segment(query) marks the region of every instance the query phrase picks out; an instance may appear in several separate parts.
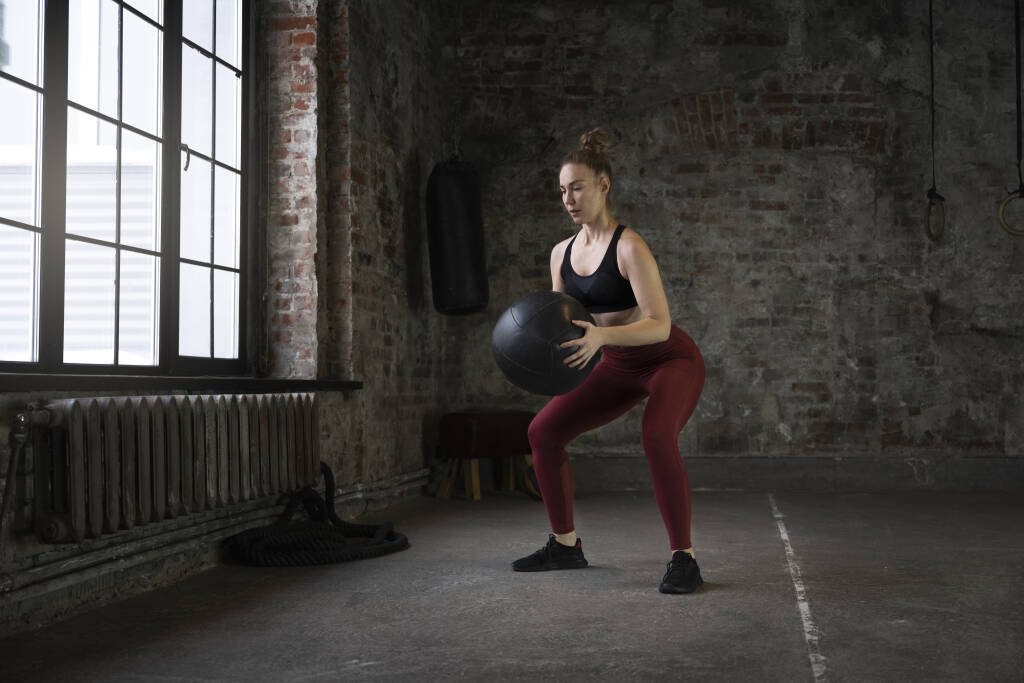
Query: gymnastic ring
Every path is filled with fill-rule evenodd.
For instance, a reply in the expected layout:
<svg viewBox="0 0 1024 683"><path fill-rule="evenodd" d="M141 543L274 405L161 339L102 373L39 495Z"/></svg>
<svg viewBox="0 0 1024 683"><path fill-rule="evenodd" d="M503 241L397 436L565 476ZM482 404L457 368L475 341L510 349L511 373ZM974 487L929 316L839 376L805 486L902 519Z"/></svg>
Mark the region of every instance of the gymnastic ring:
<svg viewBox="0 0 1024 683"><path fill-rule="evenodd" d="M945 216L944 199L931 198L928 203L925 219L925 232L931 241L936 242L943 236L945 224ZM939 214L937 230L932 231L931 222L932 205L937 205L939 208Z"/></svg>
<svg viewBox="0 0 1024 683"><path fill-rule="evenodd" d="M1021 197L1021 189L1010 194L1001 204L999 210L999 217L1000 223L1003 229L1010 234L1016 236L1024 236L1024 229L1019 229L1011 227L1006 221L1004 213L1007 206L1010 202Z"/></svg>

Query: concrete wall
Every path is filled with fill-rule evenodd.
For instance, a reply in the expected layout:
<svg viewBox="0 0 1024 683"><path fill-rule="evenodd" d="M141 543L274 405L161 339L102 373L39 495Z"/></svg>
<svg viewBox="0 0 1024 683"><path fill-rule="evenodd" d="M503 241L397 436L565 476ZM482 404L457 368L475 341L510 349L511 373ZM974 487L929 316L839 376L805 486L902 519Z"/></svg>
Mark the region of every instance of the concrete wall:
<svg viewBox="0 0 1024 683"><path fill-rule="evenodd" d="M452 48L459 62L463 151L487 176L484 200L493 301L489 321L521 293L548 287L547 251L571 229L555 193L558 161L587 127L603 126L614 144L618 217L644 235L658 258L675 322L697 339L709 368L706 389L696 415L681 437L681 450L706 476L692 478L699 485L772 485L779 458L797 459L816 473L811 485L877 486L982 485L1020 484L1024 449L1024 240L1007 235L998 225L996 208L1016 182L1012 5L1009 0L943 5L936 14L937 186L947 199L946 235L935 244L924 235L925 193L931 183L927 4L793 0L775 3L704 1L600 3L492 2L451 3L459 36ZM493 370L482 321L450 356L461 359L465 394L480 402L533 405L537 400L517 393ZM622 420L580 440L574 454L625 459L609 477L642 478L638 408ZM734 470L739 460L750 464L751 482Z"/></svg>

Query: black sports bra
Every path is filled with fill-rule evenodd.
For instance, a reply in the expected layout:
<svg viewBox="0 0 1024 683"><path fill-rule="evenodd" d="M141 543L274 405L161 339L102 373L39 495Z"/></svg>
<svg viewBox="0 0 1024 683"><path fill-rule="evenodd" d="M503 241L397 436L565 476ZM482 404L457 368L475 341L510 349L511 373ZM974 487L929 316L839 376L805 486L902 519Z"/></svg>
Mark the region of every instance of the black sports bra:
<svg viewBox="0 0 1024 683"><path fill-rule="evenodd" d="M566 293L580 301L589 313L600 313L627 310L638 305L629 281L622 276L617 265L617 244L626 226L620 224L615 231L602 261L595 272L588 276L579 276L572 267L570 257L576 237L571 240L565 249L561 269L561 273Z"/></svg>

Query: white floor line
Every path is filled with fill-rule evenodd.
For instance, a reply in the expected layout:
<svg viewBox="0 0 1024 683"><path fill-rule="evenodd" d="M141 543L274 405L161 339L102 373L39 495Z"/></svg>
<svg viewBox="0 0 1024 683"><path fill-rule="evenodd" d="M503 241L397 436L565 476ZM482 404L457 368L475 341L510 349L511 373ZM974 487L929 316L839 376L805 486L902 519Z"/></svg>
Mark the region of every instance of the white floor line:
<svg viewBox="0 0 1024 683"><path fill-rule="evenodd" d="M801 570L796 558L782 514L777 505L773 494L769 494L769 500L773 516L776 522L781 539L784 544L789 571L796 595L797 603L803 626L805 640L807 645L811 668L815 683L823 683L827 680L826 671L826 658L821 654L819 644L819 631L813 620L802 577Z"/></svg>

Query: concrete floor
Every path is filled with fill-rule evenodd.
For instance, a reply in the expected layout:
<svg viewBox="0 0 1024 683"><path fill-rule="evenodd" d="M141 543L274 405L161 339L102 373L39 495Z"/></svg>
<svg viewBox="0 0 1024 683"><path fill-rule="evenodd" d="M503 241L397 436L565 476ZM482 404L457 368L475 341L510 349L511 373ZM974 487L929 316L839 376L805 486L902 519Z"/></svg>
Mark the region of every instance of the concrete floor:
<svg viewBox="0 0 1024 683"><path fill-rule="evenodd" d="M94 610L44 630L0 641L0 681L263 681L434 680L1023 681L1024 672L1024 502L1019 495L886 494L882 495L697 493L694 498L695 543L706 584L702 592L688 596L665 596L656 591L668 557L661 523L651 493L584 495L577 500L577 526L592 567L578 571L520 574L509 571L510 560L536 550L547 538L543 506L523 497L491 494L481 503L416 499L383 515L410 537L412 549L382 558L323 567L274 569L222 566L177 585Z"/></svg>

